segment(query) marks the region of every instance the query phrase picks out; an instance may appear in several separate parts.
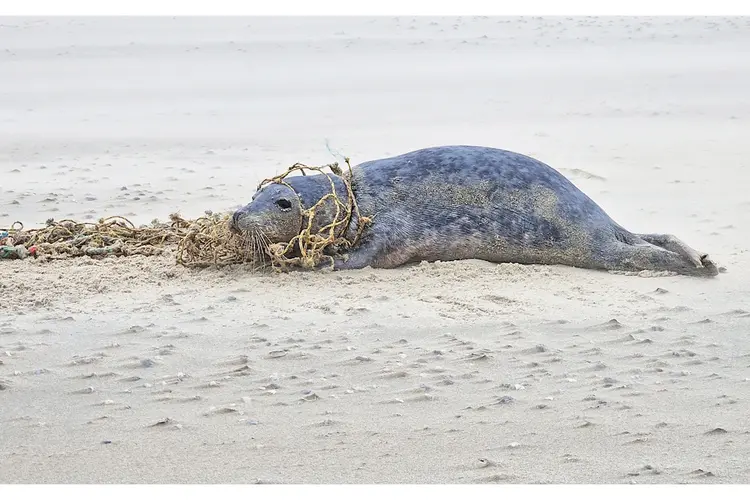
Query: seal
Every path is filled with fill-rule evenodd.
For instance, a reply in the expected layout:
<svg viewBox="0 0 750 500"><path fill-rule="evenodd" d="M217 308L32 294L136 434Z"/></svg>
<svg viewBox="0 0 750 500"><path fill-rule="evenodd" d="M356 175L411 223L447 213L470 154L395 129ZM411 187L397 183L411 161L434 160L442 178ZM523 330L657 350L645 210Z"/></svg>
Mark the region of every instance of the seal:
<svg viewBox="0 0 750 500"><path fill-rule="evenodd" d="M711 278L719 273L717 267L709 258L670 234L639 234L628 231L610 218L605 211L559 172L538 160L515 152L487 147L461 145L431 147L392 157L365 162L353 167L350 182L360 213L372 219L353 246L333 255L333 269L340 270L365 268L394 268L408 263L476 259L497 263L560 265L599 270L633 272L652 271ZM333 175L288 176L284 184L274 183L261 187L249 203L231 216L230 229L249 238L272 243L288 242L299 233L303 217L301 213L332 191L332 180L338 197L349 202L344 178ZM315 224L320 228L333 221L331 205L315 216ZM354 214L346 230L349 237L356 233L363 218Z"/></svg>

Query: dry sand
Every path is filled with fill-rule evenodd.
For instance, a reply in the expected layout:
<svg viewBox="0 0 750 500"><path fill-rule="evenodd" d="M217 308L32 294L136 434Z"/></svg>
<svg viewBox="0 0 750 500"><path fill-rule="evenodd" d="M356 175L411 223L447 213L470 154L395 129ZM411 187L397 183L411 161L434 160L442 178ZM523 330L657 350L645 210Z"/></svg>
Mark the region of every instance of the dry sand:
<svg viewBox="0 0 750 500"><path fill-rule="evenodd" d="M560 267L496 265L475 261L426 264L396 270L252 275L240 269L193 271L178 267L167 257L54 262L0 261L0 482L747 482L750 477L750 291L748 167L750 110L750 19L481 18L275 19L0 19L0 228L18 219L34 227L50 217L83 219L122 214L140 223L178 211L192 218L207 209L226 210L247 202L258 181L298 160L313 164L332 161L324 141L358 162L433 145L462 143L500 147L533 155L561 170L627 228L639 232L670 232L709 254L729 271L715 279L629 276Z"/></svg>

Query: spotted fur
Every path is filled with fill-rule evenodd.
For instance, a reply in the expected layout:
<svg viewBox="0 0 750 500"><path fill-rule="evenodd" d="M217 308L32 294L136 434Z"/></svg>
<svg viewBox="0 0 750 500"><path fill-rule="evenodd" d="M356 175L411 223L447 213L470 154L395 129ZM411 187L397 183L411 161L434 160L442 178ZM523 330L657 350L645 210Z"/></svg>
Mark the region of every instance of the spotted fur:
<svg viewBox="0 0 750 500"><path fill-rule="evenodd" d="M423 149L393 157L365 162L353 168L352 188L362 214L373 218L356 246L335 259L335 269L353 269L367 267L392 268L418 261L477 259L500 263L553 264L614 271L666 271L695 276L715 276L719 272L713 262L671 235L653 234L641 235L630 232L612 220L603 209L555 169L533 158L505 150L473 146L444 146ZM253 197L253 201L234 215L234 228L241 232L264 231L266 236L281 241L299 229L298 207L309 207L330 190L330 181L322 175L288 177L294 192L283 186L267 185ZM281 197L295 200L295 209L281 213L275 203ZM346 199L343 181L337 179L336 187L339 195ZM358 221L355 217L349 231L356 231Z"/></svg>

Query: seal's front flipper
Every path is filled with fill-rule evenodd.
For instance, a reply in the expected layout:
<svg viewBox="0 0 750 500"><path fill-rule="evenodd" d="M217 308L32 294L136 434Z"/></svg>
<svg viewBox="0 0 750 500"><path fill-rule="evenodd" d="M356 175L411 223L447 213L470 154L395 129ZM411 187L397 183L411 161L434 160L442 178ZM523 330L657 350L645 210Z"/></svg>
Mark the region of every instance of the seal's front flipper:
<svg viewBox="0 0 750 500"><path fill-rule="evenodd" d="M392 256L384 255L387 248L386 242L383 239L370 236L368 239L362 241L343 256L334 258L334 270L341 270L361 269L369 266L381 268L394 267L402 264L404 262L393 262Z"/></svg>
<svg viewBox="0 0 750 500"><path fill-rule="evenodd" d="M373 260L371 253L366 251L366 249L359 248L351 251L341 256L334 257L333 270L346 270L361 269L372 265Z"/></svg>

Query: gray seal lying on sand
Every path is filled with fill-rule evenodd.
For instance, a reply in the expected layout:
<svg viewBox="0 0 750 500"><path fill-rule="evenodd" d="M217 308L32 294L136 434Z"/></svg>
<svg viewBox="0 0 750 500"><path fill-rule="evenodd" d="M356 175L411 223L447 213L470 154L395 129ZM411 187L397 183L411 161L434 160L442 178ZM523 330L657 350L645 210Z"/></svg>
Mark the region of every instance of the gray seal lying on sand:
<svg viewBox="0 0 750 500"><path fill-rule="evenodd" d="M365 162L352 168L351 188L362 215L373 217L356 244L340 255L334 255L333 269L392 268L413 262L476 259L499 263L562 265L612 271L664 271L693 276L712 277L718 274L717 266L708 258L670 234L636 234L625 229L610 218L605 211L555 169L533 158L505 150L474 146L443 146L423 149L393 157ZM248 205L236 211L230 220L230 229L236 233L273 243L288 242L299 233L303 220L302 212L331 192L331 178L341 199L348 200L346 185L340 177L319 174L287 177L284 184L269 184L258 190ZM326 211L316 216L316 224L325 225L333 220L331 213ZM357 231L360 220L354 215L347 230L351 236Z"/></svg>

